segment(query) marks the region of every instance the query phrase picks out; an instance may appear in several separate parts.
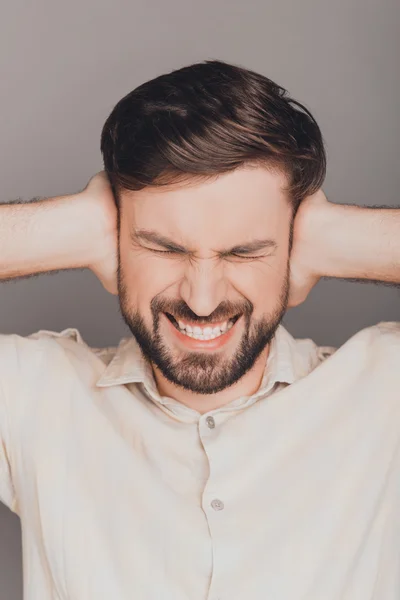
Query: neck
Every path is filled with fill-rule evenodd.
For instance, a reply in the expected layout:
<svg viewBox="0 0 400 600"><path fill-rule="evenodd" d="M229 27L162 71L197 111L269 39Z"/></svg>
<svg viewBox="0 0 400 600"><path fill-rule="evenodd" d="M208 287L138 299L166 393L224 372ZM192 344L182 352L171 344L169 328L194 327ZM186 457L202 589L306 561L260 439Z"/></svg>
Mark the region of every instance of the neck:
<svg viewBox="0 0 400 600"><path fill-rule="evenodd" d="M250 396L257 392L261 385L270 348L269 344L261 354L250 371L245 374L241 379L231 386L215 394L206 395L194 393L177 386L165 378L159 369L154 364L152 367L159 395L171 398L200 413L204 414L228 404L234 400L244 396Z"/></svg>

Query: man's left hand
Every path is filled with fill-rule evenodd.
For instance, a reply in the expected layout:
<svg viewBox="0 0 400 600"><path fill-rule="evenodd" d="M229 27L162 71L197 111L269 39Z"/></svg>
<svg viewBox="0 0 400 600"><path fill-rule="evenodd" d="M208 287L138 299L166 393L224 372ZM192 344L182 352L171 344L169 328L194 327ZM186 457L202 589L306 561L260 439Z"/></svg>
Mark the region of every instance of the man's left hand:
<svg viewBox="0 0 400 600"><path fill-rule="evenodd" d="M304 302L312 289L324 274L317 269L320 249L316 245L315 240L321 237L321 228L327 213L333 205L327 199L325 194L321 188L315 193L305 198L301 203L296 215L294 223L294 233L292 250L290 258L290 290L289 295L288 308L294 307Z"/></svg>

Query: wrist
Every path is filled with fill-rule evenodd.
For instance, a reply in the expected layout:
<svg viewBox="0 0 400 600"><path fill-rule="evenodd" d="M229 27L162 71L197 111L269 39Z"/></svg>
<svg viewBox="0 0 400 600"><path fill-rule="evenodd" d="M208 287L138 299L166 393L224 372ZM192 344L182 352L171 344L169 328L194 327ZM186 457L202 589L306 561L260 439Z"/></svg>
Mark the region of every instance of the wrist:
<svg viewBox="0 0 400 600"><path fill-rule="evenodd" d="M53 225L54 230L58 239L57 245L58 249L56 259L61 268L71 269L74 268L87 268L93 260L97 258L101 244L101 231L100 220L90 202L83 192L60 197L56 200L57 206L54 216L56 220Z"/></svg>
<svg viewBox="0 0 400 600"><path fill-rule="evenodd" d="M320 259L319 268L322 272L322 276L336 278L345 278L360 277L359 266L363 263L362 246L359 241L360 235L365 235L366 231L362 231L362 224L360 220L362 213L362 208L354 205L350 205L330 204L330 210L326 212L321 221L320 232L320 254L319 252ZM358 265L357 269L354 265Z"/></svg>

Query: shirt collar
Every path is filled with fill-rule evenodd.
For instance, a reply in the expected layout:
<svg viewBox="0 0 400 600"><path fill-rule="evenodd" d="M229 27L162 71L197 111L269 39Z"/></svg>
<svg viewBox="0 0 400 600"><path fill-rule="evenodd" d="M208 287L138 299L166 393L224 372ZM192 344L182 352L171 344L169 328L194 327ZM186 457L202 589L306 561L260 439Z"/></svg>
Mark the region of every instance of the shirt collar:
<svg viewBox="0 0 400 600"><path fill-rule="evenodd" d="M250 397L239 398L228 404L229 409L242 408L252 404L261 397L265 397L277 382L289 385L308 374L315 364L316 360L315 350L316 346L312 340L296 340L280 323L271 342L270 350L261 384L257 392ZM134 383L141 383L152 400L157 403L168 406L179 404L176 400L159 395L151 366L144 357L138 344L134 337L122 339L115 351L108 365L96 383L96 387L106 387ZM304 346L298 342L310 342Z"/></svg>

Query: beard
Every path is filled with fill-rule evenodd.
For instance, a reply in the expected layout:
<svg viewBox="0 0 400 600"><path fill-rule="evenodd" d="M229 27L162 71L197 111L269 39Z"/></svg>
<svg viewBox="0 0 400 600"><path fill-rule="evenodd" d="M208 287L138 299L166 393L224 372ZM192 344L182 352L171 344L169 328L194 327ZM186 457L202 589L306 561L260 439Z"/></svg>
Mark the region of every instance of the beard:
<svg viewBox="0 0 400 600"><path fill-rule="evenodd" d="M153 321L153 330L149 329L140 313L130 307L129 299L121 267L118 271L119 303L121 315L137 342L145 359L152 365L156 365L167 380L179 387L194 393L208 395L219 392L231 386L241 379L253 366L263 351L270 343L287 310L289 294L289 260L286 275L278 300L276 309L270 314L255 320L252 316L254 309L252 303L248 300L241 304L221 303L209 318L209 323L223 320L223 318L238 314L243 314L244 330L236 349L231 357L224 357L224 352L178 351L167 344L160 333L160 314L167 312L206 325L205 321L192 312L186 304L154 297L150 304Z"/></svg>

